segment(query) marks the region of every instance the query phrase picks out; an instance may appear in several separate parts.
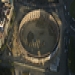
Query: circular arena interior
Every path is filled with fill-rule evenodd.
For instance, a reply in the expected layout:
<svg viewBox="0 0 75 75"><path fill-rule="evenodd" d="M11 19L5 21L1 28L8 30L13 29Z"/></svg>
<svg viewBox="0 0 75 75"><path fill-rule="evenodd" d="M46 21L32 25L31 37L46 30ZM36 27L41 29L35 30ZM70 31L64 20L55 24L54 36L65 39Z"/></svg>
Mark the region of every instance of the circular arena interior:
<svg viewBox="0 0 75 75"><path fill-rule="evenodd" d="M58 25L52 16L53 15L51 15L46 12L42 10L35 10L31 12L30 12L26 15L24 17L21 22L19 29L19 33L20 41L22 45L22 46L28 53L29 54L33 56L39 57L43 57L48 55L54 51L57 46L59 39L59 26Z"/></svg>

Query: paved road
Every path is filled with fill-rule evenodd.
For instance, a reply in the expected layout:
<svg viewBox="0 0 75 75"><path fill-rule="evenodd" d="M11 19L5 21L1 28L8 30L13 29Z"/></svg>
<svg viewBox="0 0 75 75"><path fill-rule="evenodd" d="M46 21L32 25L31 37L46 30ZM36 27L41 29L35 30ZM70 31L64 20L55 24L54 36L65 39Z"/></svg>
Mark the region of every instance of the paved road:
<svg viewBox="0 0 75 75"><path fill-rule="evenodd" d="M61 66L60 73L59 75L68 75L68 67L67 63L68 65L67 61L68 57L67 58L67 53L64 52L65 48L64 46L65 42L64 44L65 31L68 27L68 23L66 21L63 9L63 7L59 13L60 14L61 14L63 25L62 27L63 31L62 39L61 46L62 50L61 55L61 59L60 63L61 61L60 68Z"/></svg>
<svg viewBox="0 0 75 75"><path fill-rule="evenodd" d="M66 6L66 9L63 7L65 18L68 24L68 26L73 26L74 27L75 26L75 22L72 18L70 14L70 6L73 1L74 0L68 0L70 1L64 0L63 0L64 4L62 5Z"/></svg>

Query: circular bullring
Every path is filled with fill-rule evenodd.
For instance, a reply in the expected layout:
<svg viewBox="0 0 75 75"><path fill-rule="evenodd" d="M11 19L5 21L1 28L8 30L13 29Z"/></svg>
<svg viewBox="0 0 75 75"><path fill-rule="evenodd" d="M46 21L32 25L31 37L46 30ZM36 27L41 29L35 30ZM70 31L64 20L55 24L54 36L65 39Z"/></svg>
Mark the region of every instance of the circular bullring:
<svg viewBox="0 0 75 75"><path fill-rule="evenodd" d="M58 25L52 16L53 15L51 15L44 11L39 9L40 10L35 10L31 12L30 12L26 15L25 16L22 20L19 28L19 33L20 41L22 45L22 47L26 50L29 55L36 57L44 57L51 54L55 49L57 46L59 39L59 29Z"/></svg>

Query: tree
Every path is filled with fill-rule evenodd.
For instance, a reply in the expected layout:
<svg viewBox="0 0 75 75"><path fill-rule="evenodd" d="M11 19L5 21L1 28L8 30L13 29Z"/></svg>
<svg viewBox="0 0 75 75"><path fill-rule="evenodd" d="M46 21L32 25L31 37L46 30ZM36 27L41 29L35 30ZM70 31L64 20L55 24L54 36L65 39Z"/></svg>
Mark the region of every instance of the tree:
<svg viewBox="0 0 75 75"><path fill-rule="evenodd" d="M72 72L75 72L75 40L73 36L71 37L70 38L69 50L68 57L69 57L68 62L69 67Z"/></svg>

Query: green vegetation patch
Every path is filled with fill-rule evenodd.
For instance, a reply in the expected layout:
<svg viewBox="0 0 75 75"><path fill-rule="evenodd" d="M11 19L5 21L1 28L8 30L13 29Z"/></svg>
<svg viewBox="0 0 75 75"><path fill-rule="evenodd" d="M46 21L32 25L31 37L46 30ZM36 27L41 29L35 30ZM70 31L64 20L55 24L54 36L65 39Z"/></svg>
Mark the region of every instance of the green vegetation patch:
<svg viewBox="0 0 75 75"><path fill-rule="evenodd" d="M0 65L0 75L12 75L11 69L2 67Z"/></svg>
<svg viewBox="0 0 75 75"><path fill-rule="evenodd" d="M69 50L68 53L69 51L68 55L69 59L68 60L68 65L71 71L75 73L75 39L72 35L70 38Z"/></svg>
<svg viewBox="0 0 75 75"><path fill-rule="evenodd" d="M75 0L74 0L71 5L70 8L70 13L73 18L75 18Z"/></svg>
<svg viewBox="0 0 75 75"><path fill-rule="evenodd" d="M6 49L8 47L5 45L7 44L3 45L1 49L2 51Z"/></svg>

